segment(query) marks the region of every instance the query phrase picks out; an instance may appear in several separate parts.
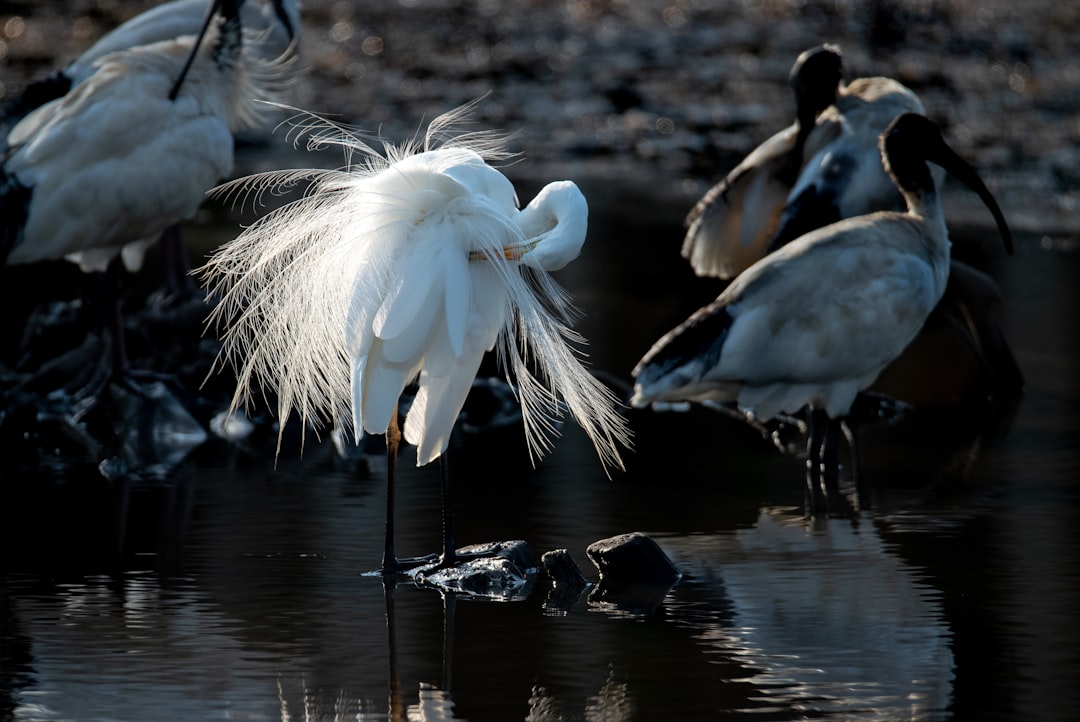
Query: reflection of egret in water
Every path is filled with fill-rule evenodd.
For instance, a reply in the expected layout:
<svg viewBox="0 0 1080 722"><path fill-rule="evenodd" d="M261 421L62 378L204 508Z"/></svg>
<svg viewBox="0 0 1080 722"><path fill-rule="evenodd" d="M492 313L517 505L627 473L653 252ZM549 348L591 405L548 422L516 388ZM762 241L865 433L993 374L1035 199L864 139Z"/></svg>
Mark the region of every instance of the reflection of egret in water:
<svg viewBox="0 0 1080 722"><path fill-rule="evenodd" d="M388 579L384 583L389 667L389 703L388 718L394 720L421 720L433 722L448 722L454 719L454 705L451 695L453 642L457 597L455 593L439 592L443 608L441 658L442 678L438 686L429 682L420 682L416 704L409 704L401 687L399 667L395 597L397 583Z"/></svg>
<svg viewBox="0 0 1080 722"><path fill-rule="evenodd" d="M690 579L707 578L709 588L723 589L723 606L714 623L702 623L697 637L711 649L748 669L745 681L761 689L759 701L784 709L795 707L856 718L885 719L929 719L941 716L951 702L954 660L940 593L921 580L919 573L887 548L872 524L829 524L817 529L789 510L764 509L755 525L728 534L664 538L690 572ZM700 612L689 616L680 612L680 594L667 601L672 618L702 618Z"/></svg>
<svg viewBox="0 0 1080 722"><path fill-rule="evenodd" d="M605 464L620 465L618 446L627 442L628 430L615 409L615 395L585 369L570 342L583 341L569 328L575 314L566 294L548 274L576 258L586 235L587 205L577 186L565 180L547 185L520 211L512 183L487 162L507 157L496 134L454 132L471 108L467 107L433 120L424 139L379 153L356 134L312 117L310 146L339 145L348 156L344 170L283 171L240 180L227 187L237 192L315 181L303 197L266 216L217 253L203 270L211 284L211 297L220 299L211 319L224 329L221 359L235 367L239 380L234 407L264 389L275 394L282 425L295 410L305 424L350 424L357 442L363 433L387 434L388 475L384 573L402 571L433 560L398 560L394 548L394 485L399 437L416 446L418 466L442 457L484 355L495 348L516 387L530 448L535 455L548 449L556 421L566 410L586 430ZM443 565L454 565L457 556L450 515L449 478L443 458ZM416 379L419 387L399 431L398 405L404 390Z"/></svg>

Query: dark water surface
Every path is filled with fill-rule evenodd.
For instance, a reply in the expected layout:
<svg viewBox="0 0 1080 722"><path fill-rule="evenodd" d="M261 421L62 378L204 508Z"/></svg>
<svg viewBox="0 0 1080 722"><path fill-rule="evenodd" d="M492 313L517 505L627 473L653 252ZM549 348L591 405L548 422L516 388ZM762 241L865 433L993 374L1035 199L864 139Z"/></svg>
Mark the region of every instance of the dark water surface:
<svg viewBox="0 0 1080 722"><path fill-rule="evenodd" d="M1003 284L1005 329L1029 382L1018 408L975 429L949 420L869 429L862 467L869 503L851 519L808 520L804 517L802 461L781 453L748 426L707 410L632 415L637 442L625 472L606 478L588 442L576 428L567 428L552 454L533 470L517 434L464 438L452 455L459 543L524 538L538 553L564 547L590 572L584 548L597 539L638 529L654 536L685 577L652 607L627 608L582 598L565 610L549 604L543 579L522 602L477 601L401 584L389 593L369 572L380 562L385 484L377 457L367 471L342 462L325 443L280 458L245 453L212 439L198 448L170 481L121 491L97 477L39 481L6 474L0 610L0 720L428 720L919 719L1080 719L1080 497L1080 397L1076 377L1080 259L1069 240L1028 234L1009 260L989 242L970 250ZM651 209L611 188L586 189L593 207L587 251L561 277L581 306L594 366L622 379L651 342L718 291L716 284L693 277L678 255L683 208ZM407 452L399 486L399 553L435 552L439 542L438 466L415 469ZM114 553L117 520L126 519L124 552Z"/></svg>

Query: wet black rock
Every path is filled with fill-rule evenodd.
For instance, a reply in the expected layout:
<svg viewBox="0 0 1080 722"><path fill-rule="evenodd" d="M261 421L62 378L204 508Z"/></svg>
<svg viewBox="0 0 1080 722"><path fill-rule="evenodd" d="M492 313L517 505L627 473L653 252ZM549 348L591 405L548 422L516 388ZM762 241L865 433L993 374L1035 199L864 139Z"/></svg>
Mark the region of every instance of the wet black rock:
<svg viewBox="0 0 1080 722"><path fill-rule="evenodd" d="M587 548L587 554L600 573L600 582L589 595L589 605L635 614L648 614L658 608L667 594L681 576L678 570L653 539L639 531L612 537L595 542Z"/></svg>
<svg viewBox="0 0 1080 722"><path fill-rule="evenodd" d="M556 549L544 553L541 558L542 565L552 585L544 604L545 609L565 612L574 606L582 596L582 592L590 586L590 582L586 578L570 554L567 549Z"/></svg>
<svg viewBox="0 0 1080 722"><path fill-rule="evenodd" d="M457 553L462 560L448 568L421 567L406 573L414 582L446 591L503 601L526 599L535 583L539 564L536 554L528 544L520 539L485 543L458 548Z"/></svg>
<svg viewBox="0 0 1080 722"><path fill-rule="evenodd" d="M601 583L611 588L625 586L650 585L672 585L679 579L679 573L675 566L651 537L639 532L632 532L593 542L585 551L600 573Z"/></svg>

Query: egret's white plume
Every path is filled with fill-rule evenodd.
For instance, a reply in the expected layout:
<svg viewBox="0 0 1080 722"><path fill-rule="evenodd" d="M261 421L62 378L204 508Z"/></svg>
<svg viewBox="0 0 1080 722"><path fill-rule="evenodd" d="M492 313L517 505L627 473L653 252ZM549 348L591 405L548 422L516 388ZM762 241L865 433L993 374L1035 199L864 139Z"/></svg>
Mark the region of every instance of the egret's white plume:
<svg viewBox="0 0 1080 722"><path fill-rule="evenodd" d="M404 439L418 447L417 464L430 463L444 451L485 352L498 347L500 361L518 391L530 448L535 456L547 450L564 406L592 439L604 464L622 467L618 447L630 439L614 395L583 366L577 348L584 340L570 328L575 311L567 295L548 274L577 257L586 234L587 203L575 184L565 181L548 184L527 207L519 210L512 182L487 162L509 159L502 134L458 131L473 104L433 120L424 136L399 147L383 143L379 153L362 135L305 113L297 127L311 149L338 144L346 153L346 166L337 170L279 171L234 181L219 190L259 201L259 195L311 181L303 197L267 214L224 247L200 271L209 282L211 298L219 300L210 320L224 330L221 357L237 370L239 386L232 405L246 404L258 384L276 393L282 423L295 410L305 423L351 423L355 434L385 432L404 388L416 378L419 389L405 420Z"/></svg>

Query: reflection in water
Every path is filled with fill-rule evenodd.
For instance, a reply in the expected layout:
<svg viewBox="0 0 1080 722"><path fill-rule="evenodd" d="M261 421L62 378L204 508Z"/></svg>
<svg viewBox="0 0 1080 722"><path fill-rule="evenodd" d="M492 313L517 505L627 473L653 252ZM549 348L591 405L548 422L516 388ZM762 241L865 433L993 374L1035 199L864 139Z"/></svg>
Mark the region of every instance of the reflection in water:
<svg viewBox="0 0 1080 722"><path fill-rule="evenodd" d="M781 510L764 508L755 526L723 535L664 540L718 575L730 604L729 619L697 629L695 635L722 654L731 656L748 669L746 680L760 689L758 700L778 709L804 709L822 713L928 720L941 716L950 703L953 659L939 593L922 581L913 569L886 548L871 523L831 523L820 529L808 528L804 519ZM677 610L678 594L671 604Z"/></svg>

